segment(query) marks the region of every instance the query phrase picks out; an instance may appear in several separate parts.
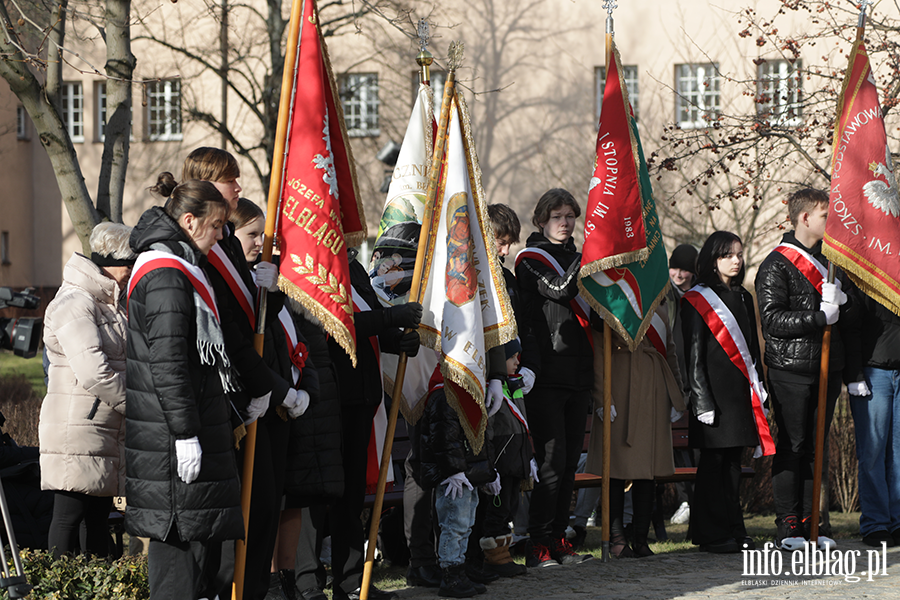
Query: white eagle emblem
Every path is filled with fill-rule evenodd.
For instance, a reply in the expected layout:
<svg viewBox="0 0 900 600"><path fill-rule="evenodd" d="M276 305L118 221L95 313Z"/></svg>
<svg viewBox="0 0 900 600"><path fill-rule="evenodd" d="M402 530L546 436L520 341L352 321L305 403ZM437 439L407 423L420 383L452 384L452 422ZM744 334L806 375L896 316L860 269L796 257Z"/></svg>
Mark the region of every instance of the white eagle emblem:
<svg viewBox="0 0 900 600"><path fill-rule="evenodd" d="M320 154L314 156L312 161L317 169L322 169L326 172L323 175L323 181L329 185L329 194L337 200L339 196L333 157L331 147L328 112L326 107L326 112L324 117L323 140L325 140L327 156Z"/></svg>
<svg viewBox="0 0 900 600"><path fill-rule="evenodd" d="M596 187L602 183L601 179L597 177L591 177L590 183L589 186L589 193Z"/></svg>
<svg viewBox="0 0 900 600"><path fill-rule="evenodd" d="M869 166L874 175L881 175L886 179L887 183L878 179L870 181L863 185L863 192L871 205L889 215L896 217L900 216L900 199L898 193L890 151L886 148L886 155L884 164L873 161Z"/></svg>

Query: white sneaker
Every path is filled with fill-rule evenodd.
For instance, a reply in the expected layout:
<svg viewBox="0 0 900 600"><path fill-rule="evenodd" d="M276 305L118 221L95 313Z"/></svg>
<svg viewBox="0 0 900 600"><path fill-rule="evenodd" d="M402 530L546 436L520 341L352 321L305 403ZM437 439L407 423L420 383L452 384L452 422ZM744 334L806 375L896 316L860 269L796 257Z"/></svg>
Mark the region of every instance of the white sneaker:
<svg viewBox="0 0 900 600"><path fill-rule="evenodd" d="M669 523L676 524L684 524L689 522L690 518L690 507L688 502L683 502L678 508L671 518Z"/></svg>

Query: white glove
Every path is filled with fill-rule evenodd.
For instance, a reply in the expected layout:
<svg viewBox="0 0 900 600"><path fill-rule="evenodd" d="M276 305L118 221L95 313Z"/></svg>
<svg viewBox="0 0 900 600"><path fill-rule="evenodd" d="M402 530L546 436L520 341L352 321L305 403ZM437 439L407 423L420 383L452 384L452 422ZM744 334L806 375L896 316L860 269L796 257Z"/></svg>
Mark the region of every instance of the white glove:
<svg viewBox="0 0 900 600"><path fill-rule="evenodd" d="M199 474L201 465L202 450L197 436L187 439L175 440L175 446L177 462L177 474L187 485L195 480Z"/></svg>
<svg viewBox="0 0 900 600"><path fill-rule="evenodd" d="M708 425L712 425L714 421L715 413L714 411L706 411L697 415L697 419L702 423Z"/></svg>
<svg viewBox="0 0 900 600"><path fill-rule="evenodd" d="M839 306L830 303L822 302L820 306L820 310L824 313L826 320L826 324L832 325L838 321L839 317Z"/></svg>
<svg viewBox="0 0 900 600"><path fill-rule="evenodd" d="M298 390L290 388L281 405L287 409L290 418L295 419L303 415L309 406L310 398L309 394L304 390Z"/></svg>
<svg viewBox="0 0 900 600"><path fill-rule="evenodd" d="M500 476L498 472L494 481L483 486L483 488L489 495L494 496L500 495L501 487Z"/></svg>
<svg viewBox="0 0 900 600"><path fill-rule="evenodd" d="M850 395L855 396L868 396L872 394L868 387L865 381L853 382L855 383L848 384L848 391Z"/></svg>
<svg viewBox="0 0 900 600"><path fill-rule="evenodd" d="M614 422L617 415L616 409L614 405L611 405L610 410L611 420L610 418L610 423ZM596 413L601 422L603 421L603 413L604 411L602 406L596 410Z"/></svg>
<svg viewBox="0 0 900 600"><path fill-rule="evenodd" d="M839 306L845 304L847 301L847 295L842 291L838 280L834 283L829 283L825 280L822 285L822 302L832 304Z"/></svg>
<svg viewBox="0 0 900 600"><path fill-rule="evenodd" d="M452 499L456 499L461 497L463 492L463 486L467 487L469 490L473 490L473 487L462 471L449 477L440 483L442 485L446 484L447 486L445 493L445 497L449 496Z"/></svg>
<svg viewBox="0 0 900 600"><path fill-rule="evenodd" d="M533 388L535 381L536 377L534 372L530 369L526 367L520 367L519 374L522 375L524 385L522 389L523 395L527 395Z"/></svg>
<svg viewBox="0 0 900 600"><path fill-rule="evenodd" d="M255 267L256 277L256 282L257 286L265 288L270 292L274 292L278 290L277 281L278 281L279 269L273 263L262 261Z"/></svg>
<svg viewBox="0 0 900 600"><path fill-rule="evenodd" d="M684 413L675 409L674 407L671 407L670 414L670 423L674 423L681 419Z"/></svg>
<svg viewBox="0 0 900 600"><path fill-rule="evenodd" d="M760 445L757 445L754 450L752 458L755 459L762 457L763 453L762 449Z"/></svg>
<svg viewBox="0 0 900 600"><path fill-rule="evenodd" d="M538 466L535 459L531 458L530 464L531 476L535 483L539 483L538 470Z"/></svg>
<svg viewBox="0 0 900 600"><path fill-rule="evenodd" d="M502 383L499 379L491 379L488 384L487 393L485 399L488 417L491 417L499 411L504 401Z"/></svg>
<svg viewBox="0 0 900 600"><path fill-rule="evenodd" d="M244 421L245 426L254 422L267 411L271 395L271 391L262 397L253 398L246 410L247 416Z"/></svg>

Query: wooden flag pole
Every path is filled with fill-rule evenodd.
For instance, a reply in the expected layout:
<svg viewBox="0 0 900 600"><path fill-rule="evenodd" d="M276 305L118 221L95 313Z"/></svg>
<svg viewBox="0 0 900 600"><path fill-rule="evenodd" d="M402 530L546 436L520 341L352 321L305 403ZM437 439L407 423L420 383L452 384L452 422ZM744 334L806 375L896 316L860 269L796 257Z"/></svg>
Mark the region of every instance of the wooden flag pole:
<svg viewBox="0 0 900 600"><path fill-rule="evenodd" d="M288 35L273 158L267 204L265 234L262 261L271 262L277 218L278 214L291 104L296 73L296 67L304 0L293 0ZM236 542L232 597L237 600L242 600L246 565L246 543L249 533L249 517L256 443L257 421L253 421L247 428L242 476L241 505L245 530L243 539ZM254 346L259 355L263 355L267 293L266 288L259 288L257 302L257 319Z"/></svg>
<svg viewBox="0 0 900 600"><path fill-rule="evenodd" d="M421 285L429 236L433 223L440 176L449 126L451 103L455 93L455 66L451 60L451 65L444 88L438 131L434 144L434 151L429 175L425 206L413 277L408 301L421 303L423 290ZM359 600L367 600L370 587L378 532L388 469L391 464L391 456L393 441L402 395L408 357L404 351L399 357L387 427L386 431L374 504L372 509L371 524Z"/></svg>
<svg viewBox="0 0 900 600"><path fill-rule="evenodd" d="M828 376L832 326L826 325L823 335L818 393L816 434L814 454L813 489L810 537L810 541L817 546L819 530L822 475L825 429L825 416L827 401ZM868 5L873 3L869 0L861 0L856 33L856 41L862 40L864 34L865 12ZM827 281L833 284L835 276L835 268L833 263L829 263Z"/></svg>
<svg viewBox="0 0 900 600"><path fill-rule="evenodd" d="M603 366L604 371L603 384L603 418L602 422L603 436L602 462L601 523L602 530L601 541L601 562L610 562L610 504L609 500L610 490L611 409L612 401L611 382L612 376L611 355L612 351L611 347L612 329L604 319ZM614 26L612 15L613 9L617 7L614 2L607 1L605 4L608 14L606 21L606 73L609 74L609 66L614 59L612 55L613 50Z"/></svg>

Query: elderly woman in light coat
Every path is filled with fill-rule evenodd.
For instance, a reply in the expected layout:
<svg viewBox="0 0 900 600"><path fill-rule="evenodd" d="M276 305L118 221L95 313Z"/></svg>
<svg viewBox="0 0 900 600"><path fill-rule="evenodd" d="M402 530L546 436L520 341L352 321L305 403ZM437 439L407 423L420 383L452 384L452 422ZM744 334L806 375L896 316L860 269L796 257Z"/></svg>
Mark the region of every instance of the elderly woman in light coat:
<svg viewBox="0 0 900 600"><path fill-rule="evenodd" d="M653 555L647 543L653 502L653 478L674 474L674 466L671 433L671 422L678 419L685 407L677 355L668 317L668 306L661 304L654 315L653 331L649 331L634 351L630 352L623 339L614 333L612 341L612 398L613 418L611 423L610 458L610 552L620 558L643 557ZM603 402L603 352L597 351L594 356L595 387L593 395L595 408L586 472L602 475L602 425L601 418ZM633 507L634 543L632 548L625 539L623 521L625 480L633 480ZM603 332L594 330L595 348L603 348Z"/></svg>
<svg viewBox="0 0 900 600"><path fill-rule="evenodd" d="M75 253L64 268L63 283L45 314L44 342L49 359L48 392L42 404L39 427L41 476L42 489L55 490L54 509L48 541L56 556L77 549L79 542L79 525L84 520L87 532L85 551L101 556L109 555L107 519L114 496L124 494L125 357L127 320L122 299L135 257L129 246L131 228L121 224L105 222L94 228L90 238L91 257Z"/></svg>

